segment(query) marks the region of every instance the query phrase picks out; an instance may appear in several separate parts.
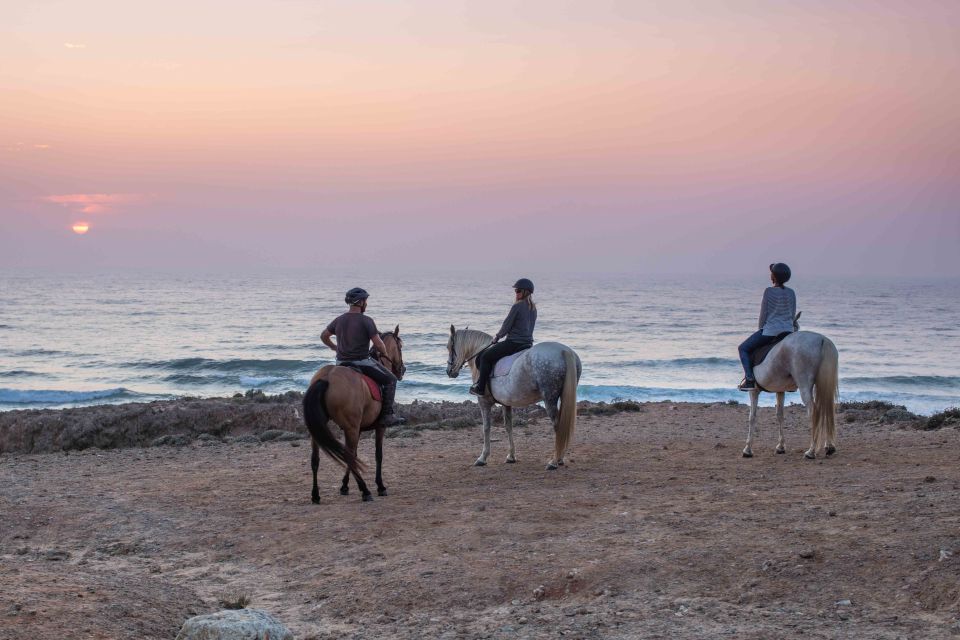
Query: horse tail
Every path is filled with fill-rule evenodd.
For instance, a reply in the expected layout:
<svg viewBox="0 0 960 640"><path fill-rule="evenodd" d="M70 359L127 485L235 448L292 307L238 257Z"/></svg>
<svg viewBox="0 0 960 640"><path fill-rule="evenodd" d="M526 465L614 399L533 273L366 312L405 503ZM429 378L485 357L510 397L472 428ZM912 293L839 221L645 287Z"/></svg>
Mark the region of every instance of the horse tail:
<svg viewBox="0 0 960 640"><path fill-rule="evenodd" d="M560 410L555 433L556 459L561 460L570 441L576 424L577 412L577 387L578 381L576 360L572 351L564 348L563 355L566 369L564 382L562 390Z"/></svg>
<svg viewBox="0 0 960 640"><path fill-rule="evenodd" d="M816 375L812 419L812 439L816 448L820 448L827 442L834 442L836 437L835 418L835 405L837 401L839 388L838 381L838 352L833 342L824 337L822 342L820 363Z"/></svg>
<svg viewBox="0 0 960 640"><path fill-rule="evenodd" d="M328 427L329 417L325 403L325 396L329 386L329 381L322 379L318 379L310 385L303 398L303 413L305 423L315 443L329 456L347 467L350 471L355 471L361 467L354 454L345 447L333 434Z"/></svg>

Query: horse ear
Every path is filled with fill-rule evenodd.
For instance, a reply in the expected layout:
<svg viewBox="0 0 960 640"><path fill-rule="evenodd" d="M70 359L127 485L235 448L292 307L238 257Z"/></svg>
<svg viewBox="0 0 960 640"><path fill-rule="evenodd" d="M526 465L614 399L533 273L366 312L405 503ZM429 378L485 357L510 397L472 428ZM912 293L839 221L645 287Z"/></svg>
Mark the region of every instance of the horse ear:
<svg viewBox="0 0 960 640"><path fill-rule="evenodd" d="M451 324L450 329L450 333L452 337L455 333L455 328L453 324Z"/></svg>
<svg viewBox="0 0 960 640"><path fill-rule="evenodd" d="M795 317L795 321L799 319L802 313L802 311L798 311Z"/></svg>
<svg viewBox="0 0 960 640"><path fill-rule="evenodd" d="M397 324L394 330L394 335L399 338L399 324Z"/></svg>

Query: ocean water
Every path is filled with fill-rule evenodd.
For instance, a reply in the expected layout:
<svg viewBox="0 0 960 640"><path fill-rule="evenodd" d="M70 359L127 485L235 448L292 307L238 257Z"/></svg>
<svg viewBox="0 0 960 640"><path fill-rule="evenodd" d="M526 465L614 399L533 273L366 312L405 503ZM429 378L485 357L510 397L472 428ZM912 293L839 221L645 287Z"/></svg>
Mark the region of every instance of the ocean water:
<svg viewBox="0 0 960 640"><path fill-rule="evenodd" d="M331 354L318 338L326 323L344 310L343 290L362 285L372 292L368 312L383 331L400 326L408 372L398 391L398 400L468 400L468 372L453 381L445 375L446 342L451 324L495 332L512 302L512 275L430 274L392 274L376 278L329 272L300 272L192 276L164 273L102 274L48 274L9 272L0 275L0 409L77 406L191 396L225 396L255 388L271 393L303 389L315 369L330 362ZM762 271L754 278L528 274L536 280L539 315L536 339L562 341L575 349L584 363L579 398L593 400L745 401L747 395L734 388L742 376L735 347L754 329L765 280ZM960 280L864 280L797 277L791 284L798 294L802 328L823 333L835 341L840 353L841 398L847 400L884 399L926 414L960 404ZM763 394L763 403L772 405L773 395ZM788 401L799 402L799 394L788 394Z"/></svg>

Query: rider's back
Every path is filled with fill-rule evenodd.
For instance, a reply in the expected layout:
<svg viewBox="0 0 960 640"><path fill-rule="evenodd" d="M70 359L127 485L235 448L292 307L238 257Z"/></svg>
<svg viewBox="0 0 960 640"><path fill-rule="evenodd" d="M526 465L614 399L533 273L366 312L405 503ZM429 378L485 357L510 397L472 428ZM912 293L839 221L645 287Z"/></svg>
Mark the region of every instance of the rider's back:
<svg viewBox="0 0 960 640"><path fill-rule="evenodd" d="M772 286L765 290L761 307L759 326L764 336L774 336L787 332L792 332L794 328L794 319L796 312L796 296L794 291L787 287Z"/></svg>
<svg viewBox="0 0 960 640"><path fill-rule="evenodd" d="M327 329L337 337L337 361L353 361L362 360L368 357L371 338L379 333L372 318L361 313L352 313L348 312L339 316L328 325Z"/></svg>

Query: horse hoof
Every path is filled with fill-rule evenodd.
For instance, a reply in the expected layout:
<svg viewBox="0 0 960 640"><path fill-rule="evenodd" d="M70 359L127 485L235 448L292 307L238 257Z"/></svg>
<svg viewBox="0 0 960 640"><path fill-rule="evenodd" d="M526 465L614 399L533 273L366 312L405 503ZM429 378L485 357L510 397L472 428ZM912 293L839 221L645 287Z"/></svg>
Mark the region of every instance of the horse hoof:
<svg viewBox="0 0 960 640"><path fill-rule="evenodd" d="M315 496L311 498L312 503L315 504L320 504L320 500L319 496Z"/></svg>
<svg viewBox="0 0 960 640"><path fill-rule="evenodd" d="M373 501L373 497L372 494L367 494L363 495L362 500L364 502L369 502Z"/></svg>
<svg viewBox="0 0 960 640"><path fill-rule="evenodd" d="M743 451L742 453L742 457L745 458L752 458L753 456L752 452L748 451Z"/></svg>
<svg viewBox="0 0 960 640"><path fill-rule="evenodd" d="M505 463L509 464L513 464L516 463L516 459L515 458L513 459L509 458L507 459L506 459Z"/></svg>
<svg viewBox="0 0 960 640"><path fill-rule="evenodd" d="M825 455L829 457L830 456L834 455L836 452L836 448L832 446L825 449Z"/></svg>
<svg viewBox="0 0 960 640"><path fill-rule="evenodd" d="M804 457L807 459L812 460L816 459L816 454L808 451L804 453Z"/></svg>
<svg viewBox="0 0 960 640"><path fill-rule="evenodd" d="M340 495L341 495L345 496L349 494L349 489L345 487L341 487L339 490Z"/></svg>
<svg viewBox="0 0 960 640"><path fill-rule="evenodd" d="M377 493L379 497L380 496L387 496L388 492L386 488L382 488L384 489L378 489Z"/></svg>
<svg viewBox="0 0 960 640"><path fill-rule="evenodd" d="M474 466L483 467L481 466L486 466L486 462L478 459L474 464Z"/></svg>
<svg viewBox="0 0 960 640"><path fill-rule="evenodd" d="M559 469L557 465L552 463L550 463L546 465L546 470L550 471Z"/></svg>
<svg viewBox="0 0 960 640"><path fill-rule="evenodd" d="M557 462L558 467L559 466L564 466L564 464L565 464L563 460L561 460Z"/></svg>
<svg viewBox="0 0 960 640"><path fill-rule="evenodd" d="M775 451L776 454L785 454L785 449L783 448L777 448Z"/></svg>

